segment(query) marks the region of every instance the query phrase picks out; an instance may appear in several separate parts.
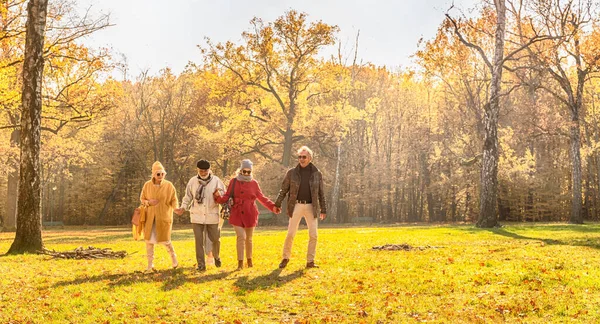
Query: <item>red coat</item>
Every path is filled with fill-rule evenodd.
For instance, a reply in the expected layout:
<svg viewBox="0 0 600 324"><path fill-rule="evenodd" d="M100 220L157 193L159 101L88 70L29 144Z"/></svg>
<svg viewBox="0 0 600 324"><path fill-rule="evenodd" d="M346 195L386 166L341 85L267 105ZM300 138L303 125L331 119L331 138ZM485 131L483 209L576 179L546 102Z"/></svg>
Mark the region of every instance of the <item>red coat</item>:
<svg viewBox="0 0 600 324"><path fill-rule="evenodd" d="M253 179L249 182L236 180L234 188L234 203L230 215L229 222L231 225L243 227L243 228L256 227L258 223L258 218L259 212L255 201L258 199L262 205L274 212L275 203L265 196L263 194L257 181ZM227 202L230 196L233 183L233 179L231 179L229 183L227 192L216 201L219 203L223 203Z"/></svg>

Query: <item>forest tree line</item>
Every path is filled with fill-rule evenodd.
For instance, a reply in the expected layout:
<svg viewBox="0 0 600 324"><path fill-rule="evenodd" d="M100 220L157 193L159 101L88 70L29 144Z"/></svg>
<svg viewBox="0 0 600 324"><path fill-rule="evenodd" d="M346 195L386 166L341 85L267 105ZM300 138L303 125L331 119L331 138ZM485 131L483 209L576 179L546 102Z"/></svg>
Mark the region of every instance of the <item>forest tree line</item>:
<svg viewBox="0 0 600 324"><path fill-rule="evenodd" d="M475 222L479 212L482 154L486 129L484 114L489 101L492 72L483 57L493 57L499 12L493 2L483 1L469 17L451 9L433 39L422 40L414 57L415 67L391 68L361 61L359 35L354 44L342 44L336 37L340 28L291 9L270 23L255 17L239 43L211 39L197 40L204 61L191 63L179 75L166 68L154 75L144 71L133 76L127 66L107 50L84 47L81 37L111 26L107 16L79 16L70 2L52 1L48 11L43 88L42 141L42 218L45 223L104 225L128 224L153 161L161 160L181 199L187 180L196 173L195 162L201 158L211 161L213 172L224 180L232 177L244 157L255 161L255 175L266 195L275 198L286 169L295 165L295 150L305 144L315 151L314 162L324 174L329 209L327 222ZM600 219L600 81L600 20L598 2L582 0L506 0L505 56L498 116L498 184L497 208L499 221L568 221L572 214L574 192L581 192L581 214L584 220ZM14 228L19 146L20 97L26 0L7 0L0 3L0 165L0 212L3 228ZM337 49L337 54L327 57L323 53ZM109 77L120 71L121 79ZM187 222L186 215L176 221Z"/></svg>

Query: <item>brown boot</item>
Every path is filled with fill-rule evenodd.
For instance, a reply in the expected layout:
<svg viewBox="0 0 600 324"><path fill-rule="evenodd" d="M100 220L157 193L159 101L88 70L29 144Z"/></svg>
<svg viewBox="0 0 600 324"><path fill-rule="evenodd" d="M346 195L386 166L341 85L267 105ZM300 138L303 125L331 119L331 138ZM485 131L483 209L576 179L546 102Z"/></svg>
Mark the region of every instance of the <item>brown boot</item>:
<svg viewBox="0 0 600 324"><path fill-rule="evenodd" d="M243 260L238 260L238 266L237 270L242 270L243 268Z"/></svg>
<svg viewBox="0 0 600 324"><path fill-rule="evenodd" d="M247 267L249 268L253 267L252 259L250 258L248 258L247 261Z"/></svg>
<svg viewBox="0 0 600 324"><path fill-rule="evenodd" d="M312 262L307 262L306 267L307 268L320 268L313 262L315 261L310 261Z"/></svg>
<svg viewBox="0 0 600 324"><path fill-rule="evenodd" d="M282 269L286 267L289 261L289 259L282 259L281 263L279 264L279 268Z"/></svg>

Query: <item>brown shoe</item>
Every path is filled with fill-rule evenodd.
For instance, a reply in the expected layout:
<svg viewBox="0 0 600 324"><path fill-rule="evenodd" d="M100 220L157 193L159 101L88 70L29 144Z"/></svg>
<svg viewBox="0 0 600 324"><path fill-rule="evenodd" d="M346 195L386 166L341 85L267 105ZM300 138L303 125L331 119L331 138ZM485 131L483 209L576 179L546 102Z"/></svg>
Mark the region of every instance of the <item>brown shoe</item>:
<svg viewBox="0 0 600 324"><path fill-rule="evenodd" d="M289 262L289 259L282 259L281 263L279 264L279 268L282 269L286 267Z"/></svg>
<svg viewBox="0 0 600 324"><path fill-rule="evenodd" d="M306 267L307 268L318 268L318 267L314 262L314 261L312 262L307 262Z"/></svg>
<svg viewBox="0 0 600 324"><path fill-rule="evenodd" d="M244 264L243 260L238 260L238 266L237 270L242 270L243 268L243 262Z"/></svg>
<svg viewBox="0 0 600 324"><path fill-rule="evenodd" d="M253 267L252 259L250 258L248 258L247 261L247 267L249 268Z"/></svg>

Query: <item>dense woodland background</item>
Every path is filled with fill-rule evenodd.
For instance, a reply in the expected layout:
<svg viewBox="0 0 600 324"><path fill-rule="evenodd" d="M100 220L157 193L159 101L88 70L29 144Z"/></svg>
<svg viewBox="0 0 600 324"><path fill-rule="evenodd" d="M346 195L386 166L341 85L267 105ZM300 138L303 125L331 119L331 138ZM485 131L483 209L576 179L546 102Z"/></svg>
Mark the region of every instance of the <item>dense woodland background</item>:
<svg viewBox="0 0 600 324"><path fill-rule="evenodd" d="M251 20L241 43L207 39L196 40L205 60L191 63L178 75L166 68L156 75L129 70L123 59L106 49L86 48L82 38L111 24L107 16L78 16L71 1L61 0L49 2L45 55L42 149L43 222L97 225L127 224L139 200L139 193L155 159L162 162L181 197L188 179L195 174L195 160L202 158L212 161L214 173L225 179L231 177L244 157L255 161L255 174L265 194L275 199L286 168L295 165L294 152L303 144L315 151L314 163L324 172L329 209L327 222L340 223L371 220L375 222L472 222L477 220L484 125L483 110L489 100L491 73L480 52L493 56L497 10L486 0L466 16L454 7L440 24L436 38L422 40L414 57L415 67L395 68L373 65L360 59L360 34L352 45L338 42L338 28L300 12L287 11L275 21ZM599 220L600 213L600 19L598 2L583 0L506 0L506 54L529 45L505 61L499 117L498 220L503 221L566 221L571 215L573 189L581 189L583 220ZM0 9L0 211L3 229L13 228L18 174L21 79L26 13L26 0L1 0ZM581 181L573 181L573 166L580 154ZM581 142L576 153L572 148L574 128ZM460 36L479 47L467 47Z"/></svg>

